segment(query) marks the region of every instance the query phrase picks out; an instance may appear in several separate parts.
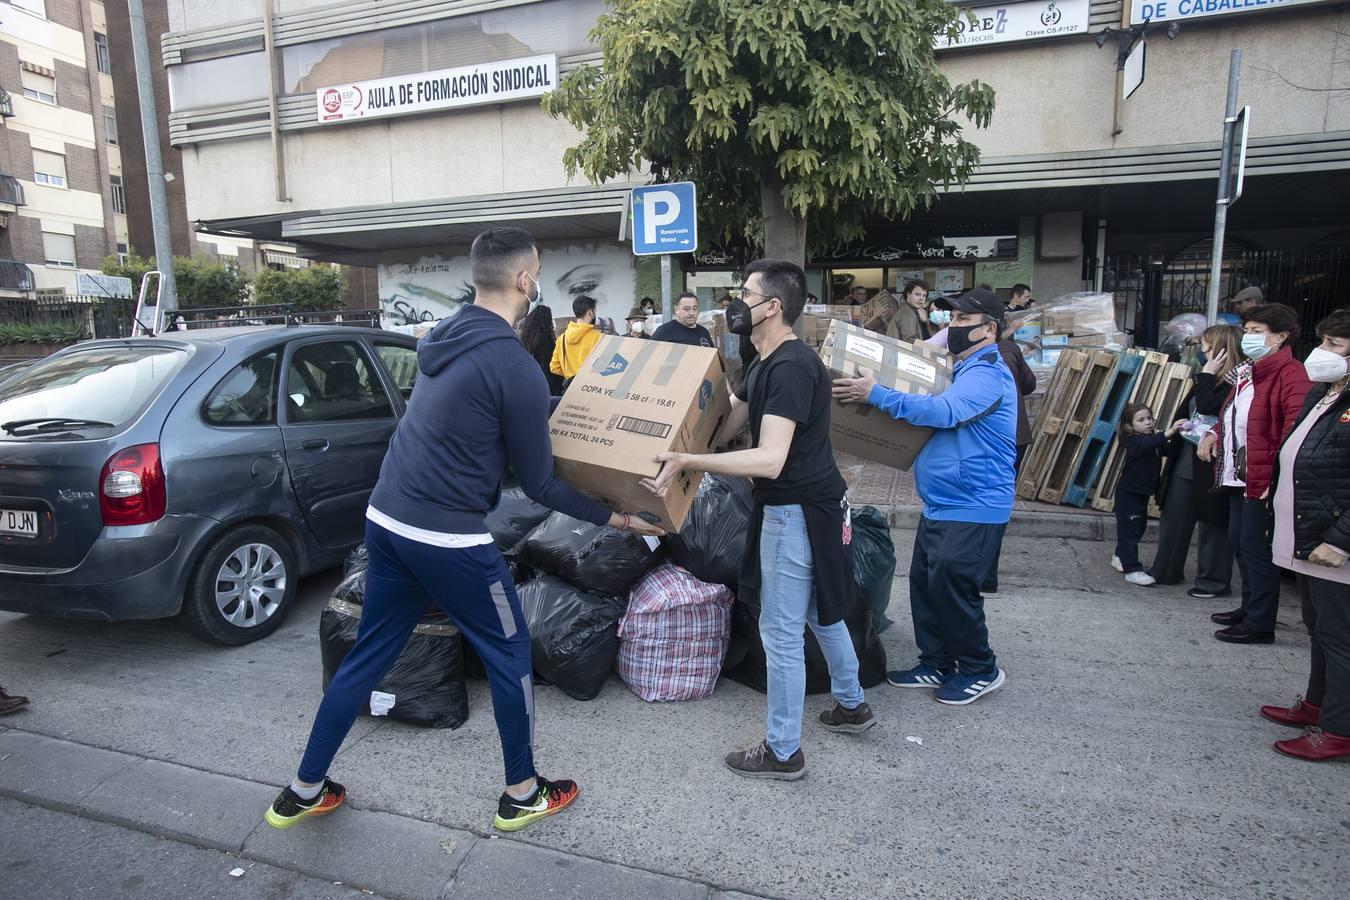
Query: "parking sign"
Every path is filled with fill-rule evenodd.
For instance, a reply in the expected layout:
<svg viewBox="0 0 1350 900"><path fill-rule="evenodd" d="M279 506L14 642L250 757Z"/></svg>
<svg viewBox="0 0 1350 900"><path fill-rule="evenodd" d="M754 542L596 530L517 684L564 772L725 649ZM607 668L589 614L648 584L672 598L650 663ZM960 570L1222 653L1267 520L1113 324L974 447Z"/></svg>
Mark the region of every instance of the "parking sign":
<svg viewBox="0 0 1350 900"><path fill-rule="evenodd" d="M694 253L698 245L697 230L695 185L690 181L633 188L631 192L631 215L634 255Z"/></svg>

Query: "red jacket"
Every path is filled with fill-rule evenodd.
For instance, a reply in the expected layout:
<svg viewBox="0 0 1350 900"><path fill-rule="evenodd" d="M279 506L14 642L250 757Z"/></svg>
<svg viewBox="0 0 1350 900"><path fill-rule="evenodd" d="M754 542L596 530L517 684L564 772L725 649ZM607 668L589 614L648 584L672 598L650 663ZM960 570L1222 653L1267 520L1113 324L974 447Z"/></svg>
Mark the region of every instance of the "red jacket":
<svg viewBox="0 0 1350 900"><path fill-rule="evenodd" d="M1289 347L1285 346L1257 362L1253 366L1254 393L1247 423L1247 471L1245 496L1249 499L1261 499L1270 486L1273 468L1282 443L1297 423L1305 396L1312 386L1302 362L1294 358ZM1220 414L1219 449L1223 446L1222 426L1226 421L1227 411L1236 398L1238 392L1232 391ZM1216 475L1221 476L1223 463L1221 451L1216 457Z"/></svg>

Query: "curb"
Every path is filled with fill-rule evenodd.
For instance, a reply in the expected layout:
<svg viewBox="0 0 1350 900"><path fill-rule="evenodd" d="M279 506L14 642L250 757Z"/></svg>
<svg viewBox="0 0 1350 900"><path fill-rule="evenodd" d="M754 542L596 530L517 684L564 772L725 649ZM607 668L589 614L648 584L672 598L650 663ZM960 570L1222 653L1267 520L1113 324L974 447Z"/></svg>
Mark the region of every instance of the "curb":
<svg viewBox="0 0 1350 900"><path fill-rule="evenodd" d="M551 873L553 891L560 897L617 900L639 897L655 900L719 900L751 896L707 883L559 851L512 838L483 835L404 815L349 805L336 814L285 832L265 826L260 813L275 795L276 787L138 755L114 751L9 727L0 728L0 796L26 804L116 825L203 849L216 850L311 877L361 888L389 898L461 900L500 896L503 884L527 893L541 872Z"/></svg>
<svg viewBox="0 0 1350 900"><path fill-rule="evenodd" d="M1115 520L1110 514L1055 513L1051 512L1014 510L1009 524L1008 533L1014 537L1037 539L1057 539L1091 541L1115 540ZM892 529L916 530L923 510L917 506L897 505L875 505L876 509L886 518ZM1156 539L1157 520L1149 519L1145 539Z"/></svg>

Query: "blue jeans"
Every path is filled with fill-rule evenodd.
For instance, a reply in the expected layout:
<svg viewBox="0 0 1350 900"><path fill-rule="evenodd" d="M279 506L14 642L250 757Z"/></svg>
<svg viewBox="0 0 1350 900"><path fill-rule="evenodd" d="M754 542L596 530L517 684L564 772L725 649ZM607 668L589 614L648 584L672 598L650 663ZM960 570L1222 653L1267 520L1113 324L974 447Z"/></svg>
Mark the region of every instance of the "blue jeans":
<svg viewBox="0 0 1350 900"><path fill-rule="evenodd" d="M767 679L767 745L782 762L799 750L805 691L804 629L809 624L829 665L834 699L850 710L864 702L864 694L858 678L859 663L845 622L822 626L818 621L814 594L813 557L801 506L765 506L760 538L761 596L760 633L766 657Z"/></svg>

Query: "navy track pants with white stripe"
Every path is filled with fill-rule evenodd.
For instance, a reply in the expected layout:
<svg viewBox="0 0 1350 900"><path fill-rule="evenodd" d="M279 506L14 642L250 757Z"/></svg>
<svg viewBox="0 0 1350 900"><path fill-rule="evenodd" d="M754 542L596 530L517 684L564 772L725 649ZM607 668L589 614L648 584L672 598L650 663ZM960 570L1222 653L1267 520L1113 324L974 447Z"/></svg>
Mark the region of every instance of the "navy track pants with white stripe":
<svg viewBox="0 0 1350 900"><path fill-rule="evenodd" d="M442 609L479 656L487 672L504 757L506 784L518 784L535 776L532 749L533 707L530 642L525 620L505 561L493 544L460 549L441 548L403 538L370 521L366 522L366 546L369 558L365 598L357 640L331 680L318 710L298 774L300 781L314 784L322 779L355 720L381 678L399 656L423 612L434 602Z"/></svg>

